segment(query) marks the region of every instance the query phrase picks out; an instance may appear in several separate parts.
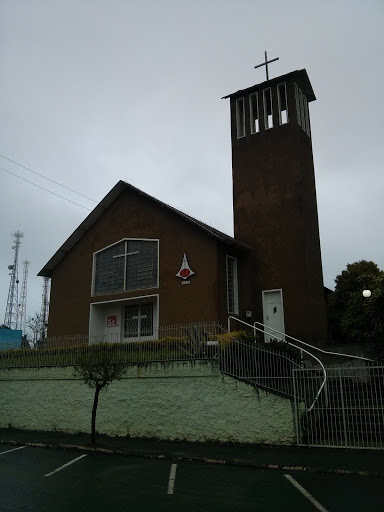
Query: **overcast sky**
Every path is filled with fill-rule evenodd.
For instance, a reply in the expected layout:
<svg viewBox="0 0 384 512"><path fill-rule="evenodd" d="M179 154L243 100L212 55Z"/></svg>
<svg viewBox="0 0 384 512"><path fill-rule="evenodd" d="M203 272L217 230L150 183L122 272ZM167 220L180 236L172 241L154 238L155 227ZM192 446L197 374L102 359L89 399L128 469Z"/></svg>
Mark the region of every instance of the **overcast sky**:
<svg viewBox="0 0 384 512"><path fill-rule="evenodd" d="M310 108L325 286L333 288L335 276L349 263L362 259L373 260L384 270L384 136L383 65L384 43L384 2L380 0L329 0L316 1L202 0L0 0L0 154L98 202L121 179L221 230L233 235L229 114L229 100L220 100L224 95L265 80L265 70L253 67L263 61L265 48L269 57L281 59L269 67L271 78L305 67L318 100L310 104ZM27 316L41 309L42 280L36 274L97 203L75 194L1 157L0 162L0 325L4 319L9 283L7 266L13 262L12 233L19 229L24 233L20 251L20 283L23 260L29 259ZM85 207L78 206L27 183L4 169Z"/></svg>

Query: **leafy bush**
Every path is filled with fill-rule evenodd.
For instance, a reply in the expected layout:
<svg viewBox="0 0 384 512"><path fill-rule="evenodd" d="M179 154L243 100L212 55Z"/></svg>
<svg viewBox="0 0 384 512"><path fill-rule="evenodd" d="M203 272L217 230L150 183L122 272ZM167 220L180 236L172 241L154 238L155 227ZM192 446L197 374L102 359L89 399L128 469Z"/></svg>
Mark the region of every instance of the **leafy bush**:
<svg viewBox="0 0 384 512"><path fill-rule="evenodd" d="M125 363L140 361L183 359L197 356L193 352L190 340L177 337L167 337L159 340L141 341L126 343L101 343L90 345L84 344L75 346L38 349L21 349L0 351L0 367L28 367L51 366L63 366L74 365L79 358L88 356L91 353L96 355L109 354L118 362Z"/></svg>

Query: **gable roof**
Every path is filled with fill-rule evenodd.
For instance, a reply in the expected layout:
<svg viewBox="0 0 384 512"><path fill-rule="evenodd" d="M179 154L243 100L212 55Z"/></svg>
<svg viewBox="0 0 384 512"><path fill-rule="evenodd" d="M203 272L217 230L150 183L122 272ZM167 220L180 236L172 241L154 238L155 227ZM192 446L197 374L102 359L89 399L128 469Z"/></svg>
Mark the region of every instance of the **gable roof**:
<svg viewBox="0 0 384 512"><path fill-rule="evenodd" d="M238 242L233 238L200 221L153 197L130 184L120 180L91 212L39 272L37 276L46 277L51 277L52 271L56 266L74 246L79 240L91 227L124 190L129 189L152 201L188 222L195 225L209 236L213 237L226 244L241 250L250 251L250 248Z"/></svg>

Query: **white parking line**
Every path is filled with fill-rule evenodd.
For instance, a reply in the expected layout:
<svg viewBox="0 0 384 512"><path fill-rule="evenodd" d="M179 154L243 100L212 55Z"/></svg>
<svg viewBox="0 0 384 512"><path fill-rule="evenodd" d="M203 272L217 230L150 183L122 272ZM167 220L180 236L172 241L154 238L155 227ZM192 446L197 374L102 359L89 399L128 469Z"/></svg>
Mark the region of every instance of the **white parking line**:
<svg viewBox="0 0 384 512"><path fill-rule="evenodd" d="M168 489L167 494L173 494L174 490L175 479L176 475L177 464L172 464L169 476Z"/></svg>
<svg viewBox="0 0 384 512"><path fill-rule="evenodd" d="M25 448L26 448L26 446L22 446L20 447L19 447L12 449L6 451L0 452L0 456L1 455L11 452Z"/></svg>
<svg viewBox="0 0 384 512"><path fill-rule="evenodd" d="M50 476L60 471L70 465L81 459L86 456L87 456L87 453L76 458L60 467L49 473L44 475L46 477Z"/></svg>
<svg viewBox="0 0 384 512"><path fill-rule="evenodd" d="M305 489L290 475L288 474L283 475L305 496L317 509L318 510L322 512L327 512L327 510Z"/></svg>

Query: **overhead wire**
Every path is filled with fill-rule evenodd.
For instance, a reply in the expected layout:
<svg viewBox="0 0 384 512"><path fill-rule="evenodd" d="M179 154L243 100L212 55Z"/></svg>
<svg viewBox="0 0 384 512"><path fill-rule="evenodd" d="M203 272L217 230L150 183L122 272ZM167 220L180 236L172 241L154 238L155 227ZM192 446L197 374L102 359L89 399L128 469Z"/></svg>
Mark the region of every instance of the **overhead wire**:
<svg viewBox="0 0 384 512"><path fill-rule="evenodd" d="M0 154L0 157L21 167L24 169L29 171L63 188L74 193L87 199L93 202L97 203L98 201L95 200L86 196L85 195L74 190L49 178L38 172L17 162L17 161L11 159L5 156ZM1 168L4 170L6 169ZM63 196L58 196L61 197Z"/></svg>
<svg viewBox="0 0 384 512"><path fill-rule="evenodd" d="M58 194L54 192L28 180L6 169L2 167L0 167L0 169L10 174L23 180L24 181L52 194L53 195L60 198L65 200L73 204L81 207L85 209L90 211L91 209L73 201ZM66 188L68 187L63 187Z"/></svg>

